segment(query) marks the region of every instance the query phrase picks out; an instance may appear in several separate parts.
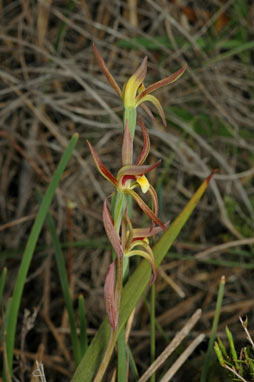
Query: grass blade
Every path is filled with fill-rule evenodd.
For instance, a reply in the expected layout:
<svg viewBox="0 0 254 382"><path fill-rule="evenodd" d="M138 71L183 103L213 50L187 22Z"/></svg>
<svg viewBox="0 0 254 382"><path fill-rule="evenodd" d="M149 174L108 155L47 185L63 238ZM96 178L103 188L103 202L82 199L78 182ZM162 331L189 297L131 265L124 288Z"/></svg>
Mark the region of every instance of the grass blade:
<svg viewBox="0 0 254 382"><path fill-rule="evenodd" d="M4 269L2 271L0 278L0 307L1 305L1 304L3 293L4 288L6 280L7 270L7 269L5 266Z"/></svg>
<svg viewBox="0 0 254 382"><path fill-rule="evenodd" d="M139 378L138 370L133 356L130 348L128 344L127 345L127 352L129 360L130 368L130 369L132 373L132 380L135 382L137 382Z"/></svg>
<svg viewBox="0 0 254 382"><path fill-rule="evenodd" d="M80 363L72 379L72 382L91 382L100 364L107 346L110 335L110 327L107 317L103 322L87 351ZM118 334L120 333L134 308L142 295L149 281L151 272L150 266L144 259L140 264L124 287L121 302L119 321ZM207 188L212 175L210 175L201 185L182 211L153 248L156 265L158 266L165 256L194 209Z"/></svg>
<svg viewBox="0 0 254 382"><path fill-rule="evenodd" d="M3 324L0 331L0 343L5 342L6 342L6 330L7 324L9 320L10 308L12 300L12 298L9 298L7 304L6 303L6 308L4 314L3 320Z"/></svg>
<svg viewBox="0 0 254 382"><path fill-rule="evenodd" d="M0 309L2 305L2 298L5 285L7 272L7 268L5 266L4 269L2 271L0 279ZM1 329L0 330L0 343L2 342L2 338L5 326L6 325L2 325ZM7 306L8 308L8 303ZM6 313L7 315L7 310Z"/></svg>
<svg viewBox="0 0 254 382"><path fill-rule="evenodd" d="M234 361L235 367L238 371L239 369L237 353L235 348L233 336L231 332L227 326L226 328L226 334L229 342L231 355L232 357L233 363Z"/></svg>
<svg viewBox="0 0 254 382"><path fill-rule="evenodd" d="M81 358L80 345L77 333L77 329L76 329L74 313L70 291L69 286L67 272L65 266L65 262L64 257L62 251L60 242L56 232L55 225L52 216L48 213L46 220L47 227L50 233L54 250L57 267L60 281L67 311L69 320L70 329L74 358L76 366L79 364Z"/></svg>
<svg viewBox="0 0 254 382"><path fill-rule="evenodd" d="M63 21L61 24L57 34L57 36L55 44L55 51L58 52L59 50L60 44L64 37L65 32L67 25L67 23ZM69 12L71 12L74 6L74 1L72 0L70 0L67 5L67 8Z"/></svg>
<svg viewBox="0 0 254 382"><path fill-rule="evenodd" d="M9 315L12 318L7 322L6 333L6 348L9 370L12 375L12 367L13 353L16 330L17 320L23 289L30 264L35 248L36 244L49 208L62 175L69 161L78 140L78 134L74 134L65 151L55 172L52 180L43 199L38 212L30 234L27 243L19 270L13 294Z"/></svg>

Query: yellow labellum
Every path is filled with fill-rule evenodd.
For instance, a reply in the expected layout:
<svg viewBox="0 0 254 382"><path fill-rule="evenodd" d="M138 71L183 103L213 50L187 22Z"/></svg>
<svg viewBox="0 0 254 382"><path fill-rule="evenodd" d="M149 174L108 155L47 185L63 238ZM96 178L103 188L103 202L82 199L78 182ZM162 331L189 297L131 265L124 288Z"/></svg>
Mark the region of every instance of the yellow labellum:
<svg viewBox="0 0 254 382"><path fill-rule="evenodd" d="M143 175L136 178L137 183L140 185L140 186L143 193L146 193L149 189L150 185L148 180L145 175Z"/></svg>

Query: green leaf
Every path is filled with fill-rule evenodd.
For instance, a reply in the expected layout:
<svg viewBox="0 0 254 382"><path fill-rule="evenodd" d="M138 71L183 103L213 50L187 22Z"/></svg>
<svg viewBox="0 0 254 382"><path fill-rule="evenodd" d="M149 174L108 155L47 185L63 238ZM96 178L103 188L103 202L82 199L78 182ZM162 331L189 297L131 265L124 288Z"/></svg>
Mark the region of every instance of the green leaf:
<svg viewBox="0 0 254 382"><path fill-rule="evenodd" d="M222 352L218 343L218 342L215 341L214 348L216 354L221 366L224 367L225 363Z"/></svg>
<svg viewBox="0 0 254 382"><path fill-rule="evenodd" d="M69 321L71 337L73 353L76 366L80 363L81 355L80 344L75 323L75 317L74 312L67 274L64 257L61 247L61 244L57 234L54 222L52 217L49 213L46 218L46 224L51 236L52 244L54 251L58 272L59 277L62 290Z"/></svg>
<svg viewBox="0 0 254 382"><path fill-rule="evenodd" d="M8 320L6 330L6 347L9 370L12 374L12 365L15 337L18 314L23 290L30 264L36 245L40 233L49 208L62 175L69 161L78 140L78 134L74 134L65 151L55 172L52 180L43 199L38 212L30 234L27 243L19 270L11 302L9 314L10 319Z"/></svg>
<svg viewBox="0 0 254 382"><path fill-rule="evenodd" d="M131 369L133 381L137 382L139 380L139 376L137 367L135 363L135 361L130 348L128 344L127 345L127 351L129 359L130 367L130 371Z"/></svg>
<svg viewBox="0 0 254 382"><path fill-rule="evenodd" d="M103 322L94 338L85 355L81 361L72 379L72 382L91 382L101 362L109 340L110 334L110 327L107 317ZM120 333L134 308L142 295L150 279L151 270L149 265L146 261L142 261L125 286L123 290L119 318L118 334ZM156 244L153 249L155 260L157 266L161 263L168 251L204 193L212 176L211 174L202 184L182 211Z"/></svg>
<svg viewBox="0 0 254 382"><path fill-rule="evenodd" d="M226 334L229 342L231 355L234 363L237 370L239 370L238 360L237 353L235 348L234 341L232 334L228 327L226 327Z"/></svg>
<svg viewBox="0 0 254 382"><path fill-rule="evenodd" d="M226 349L224 345L219 337L217 337L217 341L221 351L226 360L229 360L229 357L227 353Z"/></svg>

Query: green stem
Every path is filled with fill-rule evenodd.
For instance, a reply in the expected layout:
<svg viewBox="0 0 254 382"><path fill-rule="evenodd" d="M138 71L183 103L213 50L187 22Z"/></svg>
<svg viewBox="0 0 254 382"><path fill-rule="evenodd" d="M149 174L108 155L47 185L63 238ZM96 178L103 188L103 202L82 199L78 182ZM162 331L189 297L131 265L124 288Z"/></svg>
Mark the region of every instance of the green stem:
<svg viewBox="0 0 254 382"><path fill-rule="evenodd" d="M126 382L128 373L127 370L128 366L127 365L127 354L126 350L125 331L124 327L119 335L118 342L118 382ZM124 108L123 125L124 130L127 122L128 122L128 128L129 128L132 140L132 146L133 142L135 133L137 116L136 108ZM118 223L120 228L123 214L121 217L121 221L116 220L117 216L115 215L115 225L118 229ZM128 260L124 264L126 269L128 269ZM127 204L126 195L125 197L125 204L124 209ZM121 298L122 290L122 284L121 286L121 292L119 298ZM121 271L123 279L123 266ZM129 199L128 204L132 203ZM121 282L123 285L123 280ZM120 285L117 287L120 288ZM119 308L120 310L120 303Z"/></svg>
<svg viewBox="0 0 254 382"><path fill-rule="evenodd" d="M128 127L129 127L132 139L133 141L134 139L136 124L137 115L136 108L125 108L124 111L123 121L124 127L124 129L126 125L126 121L128 121Z"/></svg>
<svg viewBox="0 0 254 382"><path fill-rule="evenodd" d="M125 330L123 330L119 335L117 343L118 345L118 382L122 381L126 381L127 375L127 367L125 338ZM116 202L114 208L114 225L119 233L124 211L127 202L126 195L122 193L117 193ZM120 309L120 304L122 292L123 282L123 259L120 255L117 258L117 272L116 287L115 292L116 290L116 303L118 314Z"/></svg>
<svg viewBox="0 0 254 382"><path fill-rule="evenodd" d="M125 334L125 330L123 329L119 336L118 345L118 382L127 381L127 358L126 353ZM112 213L114 221L114 226L119 234L121 226L124 211L127 205L127 195L121 192L117 192L115 198L115 202L112 209ZM94 382L100 382L105 372L111 357L118 334L118 330L111 329L111 333L108 345L102 362L100 366L95 379ZM116 301L116 306L119 314L123 283L123 258L119 256L117 258L117 270L115 291ZM128 127L129 127L133 143L136 125L136 116L137 118L136 108L125 108L124 113L123 123L125 128L127 120L128 122Z"/></svg>
<svg viewBox="0 0 254 382"><path fill-rule="evenodd" d="M127 195L121 192L117 192L116 197L113 214L114 224L115 227L118 233L120 230L120 228L124 211L127 203L126 196Z"/></svg>

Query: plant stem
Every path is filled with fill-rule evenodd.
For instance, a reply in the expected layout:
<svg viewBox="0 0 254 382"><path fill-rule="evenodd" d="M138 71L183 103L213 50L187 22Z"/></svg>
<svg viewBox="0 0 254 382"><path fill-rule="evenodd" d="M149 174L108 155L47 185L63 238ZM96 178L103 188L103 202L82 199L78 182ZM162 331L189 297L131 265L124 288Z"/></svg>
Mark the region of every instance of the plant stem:
<svg viewBox="0 0 254 382"><path fill-rule="evenodd" d="M120 335L121 337L118 341L118 381L126 381L127 377L127 360L126 355L125 332L124 327ZM125 207L126 209L127 203L127 195L121 192L117 192L113 209L112 213L115 227L119 234ZM101 382L103 376L105 372L111 357L118 334L118 329L111 329L111 333L108 345L102 362L96 375L94 382ZM117 258L117 265L116 284L115 289L116 307L119 314L123 283L123 257L119 256ZM137 113L136 115L136 108L130 108L132 109L125 108L124 112L123 125L124 129L128 120L128 126L130 130L132 139L132 145L133 141L135 132Z"/></svg>
<svg viewBox="0 0 254 382"><path fill-rule="evenodd" d="M125 330L125 326L121 332L118 339L118 374L117 376L118 382L123 382L127 381L127 355L126 351ZM124 130L128 122L128 128L129 128L132 140L132 146L133 143L135 132L137 116L136 108L124 108L123 125ZM120 229L122 219L124 210L127 204L127 199L125 195L125 200L124 207L122 210L122 214L119 222L119 216L114 214L114 220L116 229ZM123 262L122 265L122 269L118 271L121 272L121 278L122 276L121 285L117 285L116 288L119 288L117 293L119 293L119 300L118 313L120 308L120 301L122 292L123 276ZM128 264L125 263L125 269L128 269ZM115 207L114 213L118 211ZM128 204L132 203L129 199Z"/></svg>
<svg viewBox="0 0 254 382"><path fill-rule="evenodd" d="M121 192L117 192L116 197L113 214L114 223L115 229L116 227L117 232L119 232L125 207L126 207L127 202L126 198L126 194L125 194Z"/></svg>
<svg viewBox="0 0 254 382"><path fill-rule="evenodd" d="M136 108L125 108L124 110L123 123L124 129L126 125L127 120L128 122L128 127L129 127L132 139L133 142L134 138L136 125L136 119L137 117Z"/></svg>
<svg viewBox="0 0 254 382"><path fill-rule="evenodd" d="M126 364L127 366L126 357L125 334L125 330L123 329L120 334L118 340L118 381L126 381L127 371ZM126 195L122 193L118 193L116 198L116 202L114 208L114 225L119 233L125 207L127 202L126 199ZM117 271L115 292L116 300L116 306L119 314L123 283L123 257L118 255L117 260Z"/></svg>

